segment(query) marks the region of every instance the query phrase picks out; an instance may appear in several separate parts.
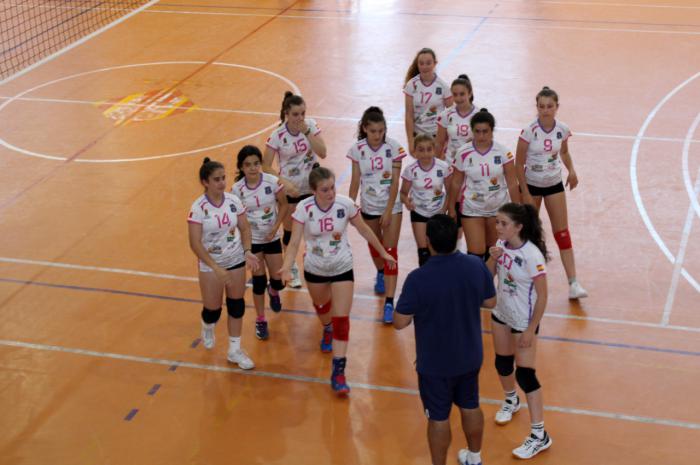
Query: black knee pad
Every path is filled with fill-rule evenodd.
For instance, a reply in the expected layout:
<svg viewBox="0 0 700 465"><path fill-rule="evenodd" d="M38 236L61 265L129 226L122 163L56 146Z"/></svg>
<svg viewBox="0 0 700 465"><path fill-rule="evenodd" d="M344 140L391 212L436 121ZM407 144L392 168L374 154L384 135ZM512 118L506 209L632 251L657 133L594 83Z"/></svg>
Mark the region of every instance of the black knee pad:
<svg viewBox="0 0 700 465"><path fill-rule="evenodd" d="M427 262L430 257L430 253L428 248L418 248L418 258L419 266L421 266Z"/></svg>
<svg viewBox="0 0 700 465"><path fill-rule="evenodd" d="M282 241L284 245L284 246L288 246L291 238L292 233L290 230L286 230L286 228L283 232L283 236Z"/></svg>
<svg viewBox="0 0 700 465"><path fill-rule="evenodd" d="M526 394L535 391L541 387L537 379L536 374L536 370L532 368L526 367L521 367L517 366L515 371L515 375L517 382L521 388Z"/></svg>
<svg viewBox="0 0 700 465"><path fill-rule="evenodd" d="M266 289L267 285L267 279L266 275L254 275L252 278L252 292L257 295L263 295Z"/></svg>
<svg viewBox="0 0 700 465"><path fill-rule="evenodd" d="M514 355L507 356L496 354L495 361L495 366L497 371L499 375L504 377L508 376L512 374L514 370L514 363L515 359Z"/></svg>
<svg viewBox="0 0 700 465"><path fill-rule="evenodd" d="M227 311L230 316L235 319L242 318L245 312L245 303L244 299L231 299L227 297L226 300Z"/></svg>
<svg viewBox="0 0 700 465"><path fill-rule="evenodd" d="M488 247L484 255L483 256L483 261L486 262L488 261L490 257L490 253L488 249Z"/></svg>
<svg viewBox="0 0 700 465"><path fill-rule="evenodd" d="M212 324L217 322L220 318L222 312L222 308L220 307L217 309L208 309L205 307L203 307L201 314L202 321L207 324Z"/></svg>
<svg viewBox="0 0 700 465"><path fill-rule="evenodd" d="M273 289L279 291L283 289L284 289L285 285L282 280L281 280L270 278L270 284L272 288Z"/></svg>

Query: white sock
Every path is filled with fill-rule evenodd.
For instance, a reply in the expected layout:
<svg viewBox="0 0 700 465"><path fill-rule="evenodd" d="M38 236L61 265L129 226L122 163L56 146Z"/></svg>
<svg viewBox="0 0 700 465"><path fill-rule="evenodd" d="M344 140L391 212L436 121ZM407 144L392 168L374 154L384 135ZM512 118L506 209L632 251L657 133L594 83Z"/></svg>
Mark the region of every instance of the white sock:
<svg viewBox="0 0 700 465"><path fill-rule="evenodd" d="M543 439L545 430L544 429L544 421L537 423L532 423L531 426L531 433L539 439Z"/></svg>
<svg viewBox="0 0 700 465"><path fill-rule="evenodd" d="M478 465L482 463L480 452L474 452L468 451L467 456L467 464L470 465Z"/></svg>
<svg viewBox="0 0 700 465"><path fill-rule="evenodd" d="M237 351L240 349L240 345L241 337L236 337L230 336L229 338L230 346L229 346L231 351Z"/></svg>

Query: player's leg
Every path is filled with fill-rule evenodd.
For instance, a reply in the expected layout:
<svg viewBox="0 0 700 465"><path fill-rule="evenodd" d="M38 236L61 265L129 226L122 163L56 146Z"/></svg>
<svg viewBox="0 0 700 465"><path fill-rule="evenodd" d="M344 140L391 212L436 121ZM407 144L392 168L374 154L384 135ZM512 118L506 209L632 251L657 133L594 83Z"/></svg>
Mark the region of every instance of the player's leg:
<svg viewBox="0 0 700 465"><path fill-rule="evenodd" d="M333 369L331 377L331 385L334 391L339 395L346 395L350 390L345 378L345 368L347 361L346 356L350 330L350 325L349 316L353 299L354 279L352 270L333 278L334 282L331 283L332 295L332 309L331 309L333 333Z"/></svg>
<svg viewBox="0 0 700 465"><path fill-rule="evenodd" d="M426 232L426 228L427 218L417 214L415 212L411 212L411 224L414 237L418 251L418 263L421 267L430 257L430 253L428 247Z"/></svg>
<svg viewBox="0 0 700 465"><path fill-rule="evenodd" d="M243 318L245 311L245 302L244 298L245 288L245 262L228 269L231 280L226 286L226 307L228 315L229 346L227 358L230 362L235 363L242 369L251 369L255 367L254 363L247 354L241 347L241 334Z"/></svg>
<svg viewBox="0 0 700 465"><path fill-rule="evenodd" d="M282 243L285 251L291 239L292 224L293 222L292 215L300 199L287 196L287 199L289 203L289 207L283 221L283 230ZM292 278L288 283L290 287L300 289L302 285L297 264L295 259L291 269Z"/></svg>
<svg viewBox="0 0 700 465"><path fill-rule="evenodd" d="M267 286L267 277L265 267L264 254L259 244L253 244L252 251L258 259L260 263L258 270L252 274L252 290L253 300L256 312L255 333L256 337L261 340L265 340L269 338L268 325L265 317L264 298L264 293Z"/></svg>
<svg viewBox="0 0 700 465"><path fill-rule="evenodd" d="M455 403L460 409L461 421L462 427L468 447L459 451L458 458L460 464L470 465L481 464L482 462L480 453L482 446L484 423L484 417L479 405L479 389L478 382L479 370L477 370L460 376L455 379L455 386L453 390L455 394Z"/></svg>
<svg viewBox="0 0 700 465"><path fill-rule="evenodd" d="M486 251L486 218L482 217L462 217L462 225L465 235L467 243L467 250L470 255L475 255L483 259Z"/></svg>
<svg viewBox="0 0 700 465"><path fill-rule="evenodd" d="M382 242L388 254L392 256L397 262L397 266L392 269L385 264L383 269L385 277L385 298L383 316L383 320L385 324L391 324L393 321L394 299L397 284L398 272L398 252L397 248L403 215L399 212L391 215L391 221L388 227L384 228L382 232L383 239Z"/></svg>
<svg viewBox="0 0 700 465"><path fill-rule="evenodd" d="M279 272L283 263L283 256L281 252L281 243L279 239L270 243L266 244L264 255L268 271L269 281L269 285L267 289L270 299L270 308L275 312L280 312L282 308L280 296L280 291L285 287Z"/></svg>
<svg viewBox="0 0 700 465"><path fill-rule="evenodd" d="M323 331L320 346L321 351L325 353L331 352L333 345L332 335L333 335L332 327L331 312L332 303L331 298L331 287L330 282L327 278L315 275L305 271L304 275L308 290L314 307L318 317L323 327Z"/></svg>
<svg viewBox="0 0 700 465"><path fill-rule="evenodd" d="M495 417L496 424L507 424L512 418L513 414L517 412L520 408L520 402L516 392L514 370L515 372L515 343L511 328L492 314L491 323L495 354L495 364L497 373L504 392L505 398L500 408Z"/></svg>
<svg viewBox="0 0 700 465"><path fill-rule="evenodd" d="M213 271L199 271L199 284L202 298L203 306L201 313L201 325L202 327L201 336L203 344L206 349L210 349L214 347L215 341L215 327L221 316L222 312L222 301L224 286Z"/></svg>
<svg viewBox="0 0 700 465"><path fill-rule="evenodd" d="M484 256L485 263L490 257L489 252L489 248L495 245L498 238L498 235L496 229L496 219L495 215L494 217L489 217L485 219L486 221L485 229L486 237L486 246Z"/></svg>
<svg viewBox="0 0 700 465"><path fill-rule="evenodd" d="M378 251L368 244L368 248L373 262L376 269L376 275L374 288L374 292L378 294L385 294L384 260L381 257ZM363 213L362 216L365 222L379 239L381 243L383 239L380 223L380 216L374 215L368 215Z"/></svg>

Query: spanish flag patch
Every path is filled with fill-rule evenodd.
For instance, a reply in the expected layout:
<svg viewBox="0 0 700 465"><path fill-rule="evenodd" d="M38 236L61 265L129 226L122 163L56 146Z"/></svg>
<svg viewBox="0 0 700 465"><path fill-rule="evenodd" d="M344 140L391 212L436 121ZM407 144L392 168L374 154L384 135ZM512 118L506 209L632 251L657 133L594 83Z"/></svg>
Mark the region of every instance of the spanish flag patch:
<svg viewBox="0 0 700 465"><path fill-rule="evenodd" d="M536 267L536 268L538 272L542 272L545 271L545 268L543 264L538 264Z"/></svg>

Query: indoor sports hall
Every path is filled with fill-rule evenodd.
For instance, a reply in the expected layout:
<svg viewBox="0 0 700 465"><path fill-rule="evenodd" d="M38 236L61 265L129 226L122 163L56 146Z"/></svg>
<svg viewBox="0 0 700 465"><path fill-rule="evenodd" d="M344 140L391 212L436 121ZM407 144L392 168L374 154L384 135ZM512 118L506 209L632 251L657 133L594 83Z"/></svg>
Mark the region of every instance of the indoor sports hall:
<svg viewBox="0 0 700 465"><path fill-rule="evenodd" d="M537 372L544 389L546 422L555 445L531 461L543 464L698 464L700 435L700 219L700 3L694 0L331 0L0 0L0 413L0 464L33 464L430 464L422 406L417 390L413 328L399 332L381 322L382 299L373 293L374 270L365 241L351 228L355 275L347 374L353 392L345 400L334 396L328 384L329 355L318 351L319 326L306 287L282 291L282 313L269 313L270 340L255 339L251 291L247 291L242 344L257 366L245 372L226 360L224 324L216 328L221 343L208 352L201 345L196 258L188 246L186 214L202 191L197 173L205 156L225 163L230 184L235 174L235 155L244 144L263 145L279 122L284 91L302 94L327 143L328 157L321 163L335 172L338 192L347 196L352 165L345 155L356 138L358 120L367 106L381 106L388 120L388 135L405 144L403 87L406 70L419 49L430 46L437 53L437 73L448 83L464 72L472 79L476 103L496 115L495 139L514 150L521 129L536 116L535 95L545 85L557 90L561 101L558 116L572 128L570 147L580 184L566 195L579 276L590 297L573 302L546 215L542 215L553 260L548 265L549 299L540 334ZM483 464L515 464L510 451L521 442L530 424L524 411L503 428L492 422L503 396L495 368L489 313L482 311L484 350L479 392L486 419ZM407 273L418 265L408 214L404 214L399 250L399 292ZM450 461L466 444L453 410Z"/></svg>

